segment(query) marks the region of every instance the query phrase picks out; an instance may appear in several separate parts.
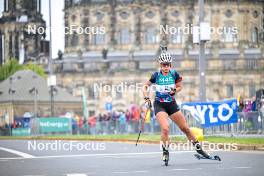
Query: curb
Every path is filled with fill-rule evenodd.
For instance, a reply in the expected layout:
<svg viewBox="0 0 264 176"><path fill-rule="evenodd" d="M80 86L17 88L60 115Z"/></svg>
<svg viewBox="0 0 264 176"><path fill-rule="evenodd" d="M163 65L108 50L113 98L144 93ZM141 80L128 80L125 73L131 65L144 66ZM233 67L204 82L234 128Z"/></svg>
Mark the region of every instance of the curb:
<svg viewBox="0 0 264 176"><path fill-rule="evenodd" d="M17 138L0 138L0 140L60 140L65 141L70 140L77 141L75 140L82 141L88 141L107 142L115 142L128 143L132 143L136 144L136 140L120 139L85 139L83 138L79 139L68 137L70 138L61 138L43 137L45 138L39 137L21 137ZM235 151L246 151L244 150L251 151L264 151L264 145L260 144L253 145L241 144L236 144L237 148L237 150L232 150ZM137 142L139 143L137 144L160 144L160 141L143 140L141 140ZM218 145L221 150L226 143L210 143L210 142L207 144L216 144ZM185 144L185 143L178 141L175 142L175 144L181 144L181 145Z"/></svg>

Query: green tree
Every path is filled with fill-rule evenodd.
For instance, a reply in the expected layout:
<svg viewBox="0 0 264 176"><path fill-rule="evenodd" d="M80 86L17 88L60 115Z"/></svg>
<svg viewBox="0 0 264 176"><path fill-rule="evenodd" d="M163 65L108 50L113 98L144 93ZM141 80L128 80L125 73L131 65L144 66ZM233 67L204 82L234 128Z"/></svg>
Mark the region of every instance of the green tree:
<svg viewBox="0 0 264 176"><path fill-rule="evenodd" d="M18 63L17 59L13 58L11 58L11 59L6 62L6 63L1 66L0 67L0 81L3 81L4 80L16 72L23 69L23 66Z"/></svg>
<svg viewBox="0 0 264 176"><path fill-rule="evenodd" d="M6 79L10 76L14 74L16 72L20 70L31 70L38 74L39 75L43 77L47 76L46 75L43 67L39 65L35 65L34 63L30 62L24 65L21 65L19 64L17 59L13 58L10 58L6 63L1 66L0 67L0 82Z"/></svg>
<svg viewBox="0 0 264 176"><path fill-rule="evenodd" d="M29 62L25 65L23 65L23 70L31 70L33 71L42 77L46 77L46 74L44 69L43 66L34 64L35 63Z"/></svg>

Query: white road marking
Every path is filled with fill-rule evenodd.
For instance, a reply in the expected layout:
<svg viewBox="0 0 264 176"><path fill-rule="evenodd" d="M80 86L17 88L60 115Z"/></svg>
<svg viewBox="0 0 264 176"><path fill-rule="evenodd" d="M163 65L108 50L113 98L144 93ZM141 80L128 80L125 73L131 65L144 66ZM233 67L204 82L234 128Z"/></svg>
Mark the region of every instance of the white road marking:
<svg viewBox="0 0 264 176"><path fill-rule="evenodd" d="M190 169L184 168L179 168L175 169L167 170L169 171L181 171L194 170L202 170L202 168L194 168Z"/></svg>
<svg viewBox="0 0 264 176"><path fill-rule="evenodd" d="M22 157L14 157L12 158L0 158L0 162L2 160L16 160L19 159L17 160L22 159L26 159Z"/></svg>
<svg viewBox="0 0 264 176"><path fill-rule="evenodd" d="M218 168L214 168L220 170L234 169L251 169L252 167L236 166L238 167L232 167Z"/></svg>
<svg viewBox="0 0 264 176"><path fill-rule="evenodd" d="M181 171L192 170L194 169L188 169L181 168L177 169L172 169L168 171Z"/></svg>
<svg viewBox="0 0 264 176"><path fill-rule="evenodd" d="M135 171L133 172L140 173L146 173L150 171L146 170L143 170L141 171Z"/></svg>
<svg viewBox="0 0 264 176"><path fill-rule="evenodd" d="M143 171L116 171L111 173L118 174L122 174L135 173L147 173L150 171L146 170L141 170Z"/></svg>
<svg viewBox="0 0 264 176"><path fill-rule="evenodd" d="M95 174L95 172L89 172L85 173L69 173L63 174L61 175L72 176L86 176Z"/></svg>
<svg viewBox="0 0 264 176"><path fill-rule="evenodd" d="M102 156L105 158L113 158L120 159L122 157L114 156Z"/></svg>
<svg viewBox="0 0 264 176"><path fill-rule="evenodd" d="M121 159L134 158L139 158L139 156L135 155L137 156L102 156L105 158L112 158ZM146 156L143 158L155 158L158 156Z"/></svg>
<svg viewBox="0 0 264 176"><path fill-rule="evenodd" d="M233 168L240 169L249 169L253 167L235 167Z"/></svg>
<svg viewBox="0 0 264 176"><path fill-rule="evenodd" d="M0 151L1 150L11 153L18 155L24 158L35 158L35 156L22 152L15 150L2 147L0 147Z"/></svg>
<svg viewBox="0 0 264 176"><path fill-rule="evenodd" d="M162 153L160 152L144 152L140 153L112 153L96 154L87 154L71 155L59 155L43 156L32 156L27 158L27 159L33 159L31 158L38 159L55 158L65 158L82 157L88 157L101 156L105 157L106 156L118 156L116 157L126 156L124 157L131 155L151 155L156 154L160 155ZM176 151L174 152L169 152L172 153L178 154L183 153L192 153L195 151ZM20 159L26 159L26 158L16 157L12 158L0 158L1 159L10 160L15 159L13 160Z"/></svg>
<svg viewBox="0 0 264 176"><path fill-rule="evenodd" d="M128 174L130 172L120 171L115 171L117 172L113 172L111 173L118 174Z"/></svg>

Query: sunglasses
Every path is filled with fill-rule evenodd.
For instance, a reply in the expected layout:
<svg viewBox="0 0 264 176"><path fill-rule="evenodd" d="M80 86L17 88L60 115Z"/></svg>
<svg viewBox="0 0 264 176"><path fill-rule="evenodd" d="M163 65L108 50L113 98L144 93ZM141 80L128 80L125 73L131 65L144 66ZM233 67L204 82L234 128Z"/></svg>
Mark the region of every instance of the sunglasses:
<svg viewBox="0 0 264 176"><path fill-rule="evenodd" d="M171 65L171 63L162 63L161 66L164 67L170 67Z"/></svg>

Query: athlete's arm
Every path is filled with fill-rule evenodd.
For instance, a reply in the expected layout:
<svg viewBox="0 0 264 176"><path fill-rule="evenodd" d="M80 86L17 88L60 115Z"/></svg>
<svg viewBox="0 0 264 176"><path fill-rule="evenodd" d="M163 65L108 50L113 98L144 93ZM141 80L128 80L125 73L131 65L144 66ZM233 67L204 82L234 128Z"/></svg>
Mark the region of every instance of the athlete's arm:
<svg viewBox="0 0 264 176"><path fill-rule="evenodd" d="M175 86L176 92L180 92L182 89L182 85L181 81L180 81L176 83Z"/></svg>
<svg viewBox="0 0 264 176"><path fill-rule="evenodd" d="M175 83L175 93L180 92L182 89L182 77L176 72L177 73Z"/></svg>
<svg viewBox="0 0 264 176"><path fill-rule="evenodd" d="M148 90L151 84L155 83L156 78L157 74L153 73L155 74L152 74L149 80L145 82L145 84L143 86L143 95L145 100L147 100L145 98L148 98L149 94L148 96L149 92Z"/></svg>
<svg viewBox="0 0 264 176"><path fill-rule="evenodd" d="M147 97L148 97L148 92L149 94L148 89L149 87L152 83L148 80L148 82L147 80L143 86L143 94L144 98Z"/></svg>

